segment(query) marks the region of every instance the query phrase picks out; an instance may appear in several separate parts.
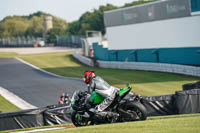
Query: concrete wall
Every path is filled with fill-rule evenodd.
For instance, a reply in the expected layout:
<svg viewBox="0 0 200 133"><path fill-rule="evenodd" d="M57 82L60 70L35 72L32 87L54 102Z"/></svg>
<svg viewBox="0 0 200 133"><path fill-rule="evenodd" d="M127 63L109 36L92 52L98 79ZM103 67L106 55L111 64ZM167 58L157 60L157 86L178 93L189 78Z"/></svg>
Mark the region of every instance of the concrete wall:
<svg viewBox="0 0 200 133"><path fill-rule="evenodd" d="M116 62L98 61L99 65L99 67L104 68L126 69L141 70L154 71L163 72L167 72L181 74L195 76L200 77L200 67L189 66L181 65L170 64L158 63L151 63L133 62Z"/></svg>
<svg viewBox="0 0 200 133"><path fill-rule="evenodd" d="M157 48L167 48L188 47L196 47L200 46L200 25L199 27L200 19L200 15L196 15L198 16L184 17L185 18L170 19L161 21L157 21L145 23L127 25L111 27L107 27L106 29L108 41L108 46L110 50L131 49L136 49Z"/></svg>
<svg viewBox="0 0 200 133"><path fill-rule="evenodd" d="M94 64L92 60L88 58L84 57L86 56L82 56L77 52L79 51L74 51L72 55L73 55L74 59L75 58L82 63L89 66L94 66Z"/></svg>
<svg viewBox="0 0 200 133"><path fill-rule="evenodd" d="M124 69L142 70L153 71L163 72L167 72L181 74L193 76L200 77L200 67L189 66L183 65L168 64L162 63L152 63L134 62L124 62L106 61L100 61L98 60L97 62L99 67L104 68ZM75 58L84 64L91 66L93 66L92 60L87 58L80 55L76 52L74 52L73 55L74 59Z"/></svg>

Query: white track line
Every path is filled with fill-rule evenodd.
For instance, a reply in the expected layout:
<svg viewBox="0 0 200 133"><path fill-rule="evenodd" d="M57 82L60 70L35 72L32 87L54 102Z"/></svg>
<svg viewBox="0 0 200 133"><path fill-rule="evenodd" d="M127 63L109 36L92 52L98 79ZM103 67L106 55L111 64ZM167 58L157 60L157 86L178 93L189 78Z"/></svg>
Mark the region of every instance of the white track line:
<svg viewBox="0 0 200 133"><path fill-rule="evenodd" d="M21 62L31 67L43 72L48 74L54 76L61 78L63 78L63 76L57 75L46 71L42 69L27 62L17 57L14 58Z"/></svg>
<svg viewBox="0 0 200 133"><path fill-rule="evenodd" d="M11 92L1 87L0 88L0 95L2 96L7 100L18 107L23 110L27 109L31 109L38 108L36 106L32 105L29 103L25 101Z"/></svg>
<svg viewBox="0 0 200 133"><path fill-rule="evenodd" d="M24 131L12 132L10 133L30 133L39 132L46 131L59 130L67 128L65 127L58 127L54 128L50 128L40 129L36 129L28 131Z"/></svg>
<svg viewBox="0 0 200 133"><path fill-rule="evenodd" d="M68 78L63 76L62 76L49 72L42 69L27 62L17 57L14 58L21 62L31 67L43 72L56 77L61 78ZM82 80L81 81L83 80L80 78L71 78L70 76L70 79Z"/></svg>

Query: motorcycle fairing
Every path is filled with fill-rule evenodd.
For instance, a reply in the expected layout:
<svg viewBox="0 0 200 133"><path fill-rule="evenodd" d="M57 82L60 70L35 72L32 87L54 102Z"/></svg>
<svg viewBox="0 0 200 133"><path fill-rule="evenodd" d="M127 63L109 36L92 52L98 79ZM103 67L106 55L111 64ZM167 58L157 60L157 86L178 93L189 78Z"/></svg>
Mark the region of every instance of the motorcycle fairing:
<svg viewBox="0 0 200 133"><path fill-rule="evenodd" d="M94 104L98 104L102 102L103 102L104 98L102 96L95 92L92 92L91 97L90 96L89 102Z"/></svg>
<svg viewBox="0 0 200 133"><path fill-rule="evenodd" d="M119 92L119 96L125 95L124 94L129 92L131 89L131 87L126 87L128 88L121 88Z"/></svg>

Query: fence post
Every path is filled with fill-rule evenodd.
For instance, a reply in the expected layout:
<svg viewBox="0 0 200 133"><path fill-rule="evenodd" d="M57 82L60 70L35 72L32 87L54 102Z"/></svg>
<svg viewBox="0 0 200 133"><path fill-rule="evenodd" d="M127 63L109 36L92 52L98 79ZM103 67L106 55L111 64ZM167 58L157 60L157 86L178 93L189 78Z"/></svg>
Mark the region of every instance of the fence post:
<svg viewBox="0 0 200 133"><path fill-rule="evenodd" d="M159 58L159 53L158 49L156 49L152 51L153 52L151 53L156 55L156 61L158 64L160 59Z"/></svg>

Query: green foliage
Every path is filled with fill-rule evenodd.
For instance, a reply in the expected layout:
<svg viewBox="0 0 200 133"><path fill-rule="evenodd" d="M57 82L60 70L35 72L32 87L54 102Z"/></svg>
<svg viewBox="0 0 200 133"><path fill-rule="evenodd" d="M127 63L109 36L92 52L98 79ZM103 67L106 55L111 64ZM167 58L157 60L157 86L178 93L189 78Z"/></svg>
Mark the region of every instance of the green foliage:
<svg viewBox="0 0 200 133"><path fill-rule="evenodd" d="M68 25L66 21L62 19L57 17L53 17L53 27L60 30L62 34L66 31Z"/></svg>
<svg viewBox="0 0 200 133"><path fill-rule="evenodd" d="M139 5L151 2L155 1L157 0L142 0L138 1L134 1L130 3L126 3L123 7L127 7Z"/></svg>
<svg viewBox="0 0 200 133"><path fill-rule="evenodd" d="M53 17L53 27L52 31L49 31L49 34L51 34L46 36L54 37L53 40L55 40L55 36L57 35L61 35L66 34L66 30L68 25L66 21L57 17L53 16L49 14L45 13L39 11L39 12L34 13L29 15L30 16L12 16L14 17L9 16L4 19L5 20L0 21L0 37L12 37L23 36L27 36L42 37L45 29L44 28L44 17L45 15L49 15ZM52 42L52 40L49 41ZM49 39L48 37L47 39Z"/></svg>
<svg viewBox="0 0 200 133"><path fill-rule="evenodd" d="M58 28L53 28L49 30L47 34L47 43L55 43L57 39L56 40L56 36L63 35L64 35L64 33L62 29Z"/></svg>
<svg viewBox="0 0 200 133"><path fill-rule="evenodd" d="M24 35L24 34L28 28L28 20L26 20L20 17L16 16L12 17L7 17L6 20L5 18L3 22L0 22L0 36L3 37L8 37L15 36L13 37L20 36Z"/></svg>
<svg viewBox="0 0 200 133"><path fill-rule="evenodd" d="M23 16L21 17L30 19L34 17L35 16L40 17L44 15L50 15L50 16L52 15L39 11L38 12L31 14L28 16Z"/></svg>
<svg viewBox="0 0 200 133"><path fill-rule="evenodd" d="M89 11L84 13L79 19L80 20L74 21L72 22L68 25L66 21L57 17L53 16L53 29L49 30L47 34L47 41L50 43L55 43L57 34L58 35L67 35L65 34L72 35L85 35L85 32L88 30L101 31L104 35L105 33L104 18L104 12L107 11L119 8L130 7L128 6L133 6L150 2L154 1L156 0L149 0L147 1L142 0L138 1L134 1L130 3L126 3L124 6L120 7L115 6L111 4L103 5L105 6L101 6L97 9L92 10L94 11L89 12ZM6 17L4 20L0 21L0 37L4 37L29 36L41 37L43 36L44 28L43 16L48 15L52 16L52 15L39 11L38 12L31 14L28 16L15 16L11 17L11 16Z"/></svg>
<svg viewBox="0 0 200 133"><path fill-rule="evenodd" d="M53 28L48 31L47 34L47 42L50 43L55 43L56 41L56 36L62 35L66 35L67 32L66 32L68 25L66 21L57 17L53 17Z"/></svg>
<svg viewBox="0 0 200 133"><path fill-rule="evenodd" d="M113 10L113 9L117 9L117 7L113 5L109 4L105 5L107 6L100 6L98 10L96 9L95 9L91 12L86 12L80 17L78 21L75 21L69 24L68 31L67 29L68 34L84 35L87 30L101 31L104 35L105 31L104 20L103 15L104 11Z"/></svg>
<svg viewBox="0 0 200 133"><path fill-rule="evenodd" d="M67 31L69 35L78 35L79 33L80 28L81 30L81 26L80 21L75 21L71 23L70 23L68 28Z"/></svg>
<svg viewBox="0 0 200 133"><path fill-rule="evenodd" d="M25 34L27 36L29 36L42 37L44 29L43 22L43 16L37 17L39 16L35 16L33 17L32 17L31 21L27 30Z"/></svg>

